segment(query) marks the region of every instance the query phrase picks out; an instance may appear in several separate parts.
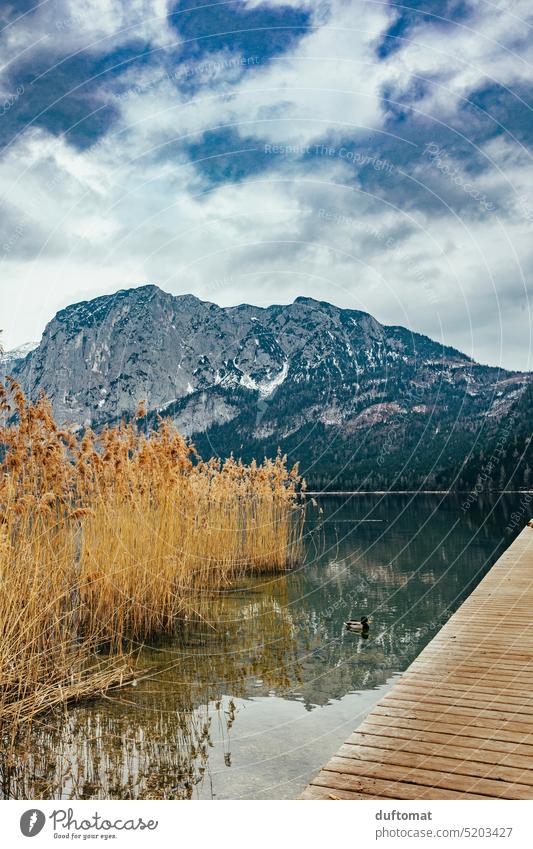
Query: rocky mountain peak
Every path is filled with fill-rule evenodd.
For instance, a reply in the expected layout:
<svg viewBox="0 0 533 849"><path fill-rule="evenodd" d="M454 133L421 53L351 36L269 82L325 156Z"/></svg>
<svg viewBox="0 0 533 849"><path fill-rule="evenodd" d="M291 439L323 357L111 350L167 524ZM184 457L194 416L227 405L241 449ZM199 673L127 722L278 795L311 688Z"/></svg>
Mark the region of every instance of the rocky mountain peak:
<svg viewBox="0 0 533 849"><path fill-rule="evenodd" d="M400 326L384 326L368 313L343 308L302 296L292 303L263 308L245 304L224 308L189 295L174 296L151 284L75 304L60 311L47 326L39 346L14 364L15 372L29 396L35 398L42 389L51 400L58 421L80 427L90 423L94 428L134 412L140 400L146 400L153 415L161 411L172 416L184 433L209 435L211 448L217 432L221 440L221 453L248 447L259 455L297 438L311 424L320 431L320 440L366 441L369 433L416 434L421 426L426 437L449 422L458 434L472 431L472 420L483 421L485 417L502 418L523 391L530 375L515 374L479 365L460 352Z"/></svg>

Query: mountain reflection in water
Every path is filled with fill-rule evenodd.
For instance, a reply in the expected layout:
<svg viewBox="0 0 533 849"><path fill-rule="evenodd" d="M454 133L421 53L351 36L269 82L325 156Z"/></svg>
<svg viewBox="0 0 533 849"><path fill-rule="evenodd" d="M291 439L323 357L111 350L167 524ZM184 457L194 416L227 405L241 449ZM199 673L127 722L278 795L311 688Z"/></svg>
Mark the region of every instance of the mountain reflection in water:
<svg viewBox="0 0 533 849"><path fill-rule="evenodd" d="M520 505L521 495L482 497L466 512L461 511L461 497L430 495L326 497L319 500L323 513L310 505L307 526L307 559L295 572L250 580L237 590L198 599L196 619L181 624L175 637L141 648L136 661L140 671L137 684L68 710L65 714L42 717L19 743L15 763L0 758L0 780L4 798L124 799L249 798L293 798L384 693L397 673L406 668L488 570L519 530L506 530L511 513ZM344 621L365 614L374 616L368 640L344 630Z"/></svg>

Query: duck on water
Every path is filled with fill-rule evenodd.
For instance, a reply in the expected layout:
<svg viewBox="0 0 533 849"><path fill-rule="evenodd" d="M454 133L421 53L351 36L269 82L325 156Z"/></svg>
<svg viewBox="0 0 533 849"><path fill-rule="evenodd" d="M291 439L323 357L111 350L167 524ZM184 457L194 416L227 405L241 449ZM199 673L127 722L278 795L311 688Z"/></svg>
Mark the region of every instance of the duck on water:
<svg viewBox="0 0 533 849"><path fill-rule="evenodd" d="M346 629L354 632L366 634L368 633L370 625L370 621L367 616L363 616L360 620L348 620L345 624Z"/></svg>

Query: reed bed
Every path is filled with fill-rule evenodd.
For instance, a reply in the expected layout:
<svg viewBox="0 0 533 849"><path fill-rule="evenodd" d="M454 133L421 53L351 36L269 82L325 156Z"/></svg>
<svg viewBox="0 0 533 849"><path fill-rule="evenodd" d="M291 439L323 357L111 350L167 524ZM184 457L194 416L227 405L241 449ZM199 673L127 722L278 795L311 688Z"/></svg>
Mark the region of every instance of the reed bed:
<svg viewBox="0 0 533 849"><path fill-rule="evenodd" d="M304 487L296 467L289 471L284 457L246 465L234 459L203 461L169 421L160 420L158 430L142 433L143 409L134 422L117 424L96 435L89 429L79 434L57 426L46 398L30 404L17 384L12 381L0 387L0 576L0 731L12 734L37 713L72 699L84 698L129 681L135 673L129 650L150 636L174 629L179 621L198 614L200 597L237 585L245 576L286 569L301 557L303 512L299 495Z"/></svg>
<svg viewBox="0 0 533 849"><path fill-rule="evenodd" d="M237 593L224 591L213 598L202 595L197 616L191 617L177 635L157 641L156 646L144 648L143 659L151 671L140 677L135 688L110 689L105 699L81 705L67 716L44 714L32 724L30 733L20 735L12 768L8 768L0 750L0 797L20 799L54 798L99 799L187 799L197 794L208 771L208 762L213 753L222 748L226 765L230 766L232 729L236 714L234 698L300 691L302 680L301 656L309 649L305 638L312 632L306 613L301 619L291 602L285 575L274 581L245 580Z"/></svg>

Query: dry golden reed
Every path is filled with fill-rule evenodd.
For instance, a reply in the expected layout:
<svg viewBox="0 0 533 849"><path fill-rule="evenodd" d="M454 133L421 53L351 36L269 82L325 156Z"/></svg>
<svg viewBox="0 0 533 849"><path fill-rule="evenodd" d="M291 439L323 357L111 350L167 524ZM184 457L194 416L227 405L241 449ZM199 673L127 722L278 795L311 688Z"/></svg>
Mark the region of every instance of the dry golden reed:
<svg viewBox="0 0 533 849"><path fill-rule="evenodd" d="M289 471L284 457L246 465L234 459L202 461L169 421L160 420L157 430L142 434L136 423L122 423L97 435L89 429L80 435L56 425L46 398L30 404L15 381L0 386L0 726L13 728L48 707L102 691L127 680L132 674L123 647L141 643L146 637L174 628L179 618L196 614L199 594L233 586L246 575L288 568L301 554L303 515L299 494L304 486L295 467ZM97 651L105 645L105 656Z"/></svg>

